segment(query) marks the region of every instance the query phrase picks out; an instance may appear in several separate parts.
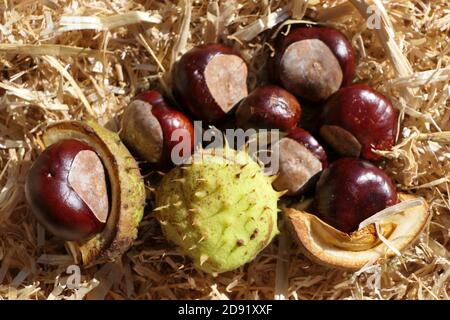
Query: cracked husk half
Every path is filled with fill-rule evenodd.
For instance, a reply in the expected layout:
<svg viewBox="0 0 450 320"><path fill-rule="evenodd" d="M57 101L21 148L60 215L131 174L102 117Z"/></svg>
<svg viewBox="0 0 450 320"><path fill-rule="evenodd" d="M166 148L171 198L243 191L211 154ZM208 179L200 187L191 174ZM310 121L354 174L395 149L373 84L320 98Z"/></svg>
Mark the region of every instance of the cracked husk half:
<svg viewBox="0 0 450 320"><path fill-rule="evenodd" d="M66 246L74 258L75 263L81 263L86 266L112 261L119 259L122 255L131 245L137 236L137 229L143 215L145 200L145 187L137 163L123 144L117 134L105 129L94 121L89 120L85 122L73 121L58 122L48 126L42 137L45 147L65 139L78 139L92 146L102 161L107 172L110 183L110 198L111 202L109 216L103 231L85 242L67 242Z"/></svg>
<svg viewBox="0 0 450 320"><path fill-rule="evenodd" d="M290 221L291 230L303 253L315 262L331 267L352 270L357 270L369 264L391 257L396 254L379 238L375 225L371 224L359 230L349 234L340 231L320 220L317 216L304 211L291 208L284 209L286 218ZM401 251L413 242L419 235L429 220L430 212L426 202L422 202L421 204L389 215L382 218L378 221L379 231L389 244L398 251ZM414 196L399 193L399 201L414 200Z"/></svg>

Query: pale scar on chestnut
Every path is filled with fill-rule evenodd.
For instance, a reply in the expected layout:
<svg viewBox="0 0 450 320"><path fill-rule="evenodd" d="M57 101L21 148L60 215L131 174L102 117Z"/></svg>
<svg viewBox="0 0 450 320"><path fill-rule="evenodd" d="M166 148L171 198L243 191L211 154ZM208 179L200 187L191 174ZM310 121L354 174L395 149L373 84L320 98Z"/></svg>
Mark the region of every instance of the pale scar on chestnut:
<svg viewBox="0 0 450 320"><path fill-rule="evenodd" d="M310 151L307 148L291 138L284 138L279 141L278 145L280 157L279 158L279 168L278 176L273 183L273 187L278 191L283 191L287 190L287 195L294 195L315 175L323 169L321 161Z"/></svg>
<svg viewBox="0 0 450 320"><path fill-rule="evenodd" d="M281 73L280 77L283 84L288 90L297 95L309 97L312 101L324 100L339 89L342 83L343 75L339 62L336 57L326 44L317 39L309 39L295 42L288 46L281 59Z"/></svg>
<svg viewBox="0 0 450 320"><path fill-rule="evenodd" d="M248 95L248 91L246 83L248 70L246 64L242 58L234 55L228 55L220 54L213 57L208 63L205 69L204 74L206 83L211 95L222 110L225 113L229 112L239 101Z"/></svg>
<svg viewBox="0 0 450 320"><path fill-rule="evenodd" d="M339 126L327 125L323 125L320 129L320 135L340 154L344 156L359 157L361 153L362 147L360 143L353 134Z"/></svg>
<svg viewBox="0 0 450 320"><path fill-rule="evenodd" d="M157 162L161 159L163 150L163 131L159 122L152 112L152 105L147 102L139 100L135 100L130 103L124 113L122 121L122 129L121 136L125 143L134 147L135 151L143 158L151 162Z"/></svg>
<svg viewBox="0 0 450 320"><path fill-rule="evenodd" d="M82 150L75 156L70 169L68 177L68 182L77 194L91 210L95 216L100 222L105 223L107 219L109 209L105 171L102 163L100 159L94 151L86 150Z"/></svg>

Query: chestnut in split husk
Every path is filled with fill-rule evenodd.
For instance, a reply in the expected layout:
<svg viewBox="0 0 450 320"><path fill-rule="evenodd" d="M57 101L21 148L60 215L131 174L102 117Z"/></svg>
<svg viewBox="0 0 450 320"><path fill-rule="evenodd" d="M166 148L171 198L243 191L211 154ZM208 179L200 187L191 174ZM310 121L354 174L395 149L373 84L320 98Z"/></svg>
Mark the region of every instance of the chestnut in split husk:
<svg viewBox="0 0 450 320"><path fill-rule="evenodd" d="M286 191L286 194L290 196L299 194L312 188L317 180L318 175L323 169L327 167L327 157L325 151L315 138L308 132L301 128L294 128L287 136L282 138L278 143L279 153L279 169L277 177L273 183L274 189L278 191Z"/></svg>
<svg viewBox="0 0 450 320"><path fill-rule="evenodd" d="M326 103L323 109L320 120L321 124L320 133L324 139L335 151L344 156L358 157L360 156L369 160L375 160L380 157L372 151L375 150L388 150L394 145L397 129L397 115L389 99L365 84L356 84L341 89L332 96Z"/></svg>
<svg viewBox="0 0 450 320"><path fill-rule="evenodd" d="M161 94L157 91L151 90L138 95L126 108L122 118L122 128L120 136L128 147L144 160L150 163L154 163L164 165L171 164L172 152L181 159L190 156L194 149L195 138L193 125L189 119L182 113L169 106Z"/></svg>
<svg viewBox="0 0 450 320"><path fill-rule="evenodd" d="M280 35L278 43L272 71L275 81L280 83L288 90L297 96L304 98L311 101L324 101L341 87L351 84L354 76L355 68L355 60L353 50L347 38L340 32L332 28L320 27L300 27L289 32L287 36Z"/></svg>
<svg viewBox="0 0 450 320"><path fill-rule="evenodd" d="M247 84L247 66L245 62L232 48L218 44L205 44L193 48L184 54L176 64L173 73L173 86L174 96L179 100L181 107L185 108L196 118L211 123L215 122L224 118L227 113L242 99L246 97L248 93Z"/></svg>
<svg viewBox="0 0 450 320"><path fill-rule="evenodd" d="M291 208L284 209L285 217L289 223L290 230L300 249L307 257L320 264L334 268L338 268L346 270L358 270L371 263L382 262L387 258L394 256L411 244L417 238L428 222L430 217L430 211L425 200L401 193L397 193L391 181L385 173L367 161L354 158L341 158L324 170L316 186L316 192L315 199L305 198ZM315 215L306 211L315 210Z"/></svg>
<svg viewBox="0 0 450 320"><path fill-rule="evenodd" d="M100 232L107 218L108 212L108 199L106 177L102 162L91 146L79 140L69 139L60 141L48 147L35 161L29 172L26 183L26 195L28 202L39 222L48 230L55 235L65 240L82 241Z"/></svg>
<svg viewBox="0 0 450 320"><path fill-rule="evenodd" d="M256 89L252 92L244 99L240 103L236 111L236 122L238 126L245 129L252 128L278 129L284 131L288 131L295 128L300 119L301 113L301 108L299 103L295 97L287 91L280 87L276 86L264 86Z"/></svg>
<svg viewBox="0 0 450 320"><path fill-rule="evenodd" d="M380 262L397 254L391 248L401 251L413 243L427 224L430 217L430 211L425 200L409 195L400 193L398 197L403 209L391 207L387 210L392 209L391 213L378 219L378 228L373 223L349 234L336 229L320 219L315 215L304 211L312 200L307 200L293 208L286 208L284 212L293 236L297 242L301 251L308 257L317 263L334 268L349 270L359 270L368 264ZM390 243L389 247L380 239L381 235Z"/></svg>
<svg viewBox="0 0 450 320"><path fill-rule="evenodd" d="M90 120L86 122L72 121L57 122L49 125L42 136L42 140L46 148L34 163L27 177L25 188L27 203L39 222L51 233L65 240L70 240L65 244L77 263L88 265L117 260L130 247L137 235L137 229L143 215L145 200L145 187L137 163L116 134Z"/></svg>
<svg viewBox="0 0 450 320"><path fill-rule="evenodd" d="M318 215L322 220L341 231L349 233L356 230L361 222L378 212L397 203L397 192L391 180L383 171L367 161L354 158L341 158L330 165L322 174L317 183L315 198Z"/></svg>

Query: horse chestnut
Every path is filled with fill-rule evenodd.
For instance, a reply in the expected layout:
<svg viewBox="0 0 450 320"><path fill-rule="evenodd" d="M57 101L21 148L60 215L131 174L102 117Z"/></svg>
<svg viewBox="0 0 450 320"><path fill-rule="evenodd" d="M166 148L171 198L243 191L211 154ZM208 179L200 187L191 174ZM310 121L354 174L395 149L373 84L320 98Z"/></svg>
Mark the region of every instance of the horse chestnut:
<svg viewBox="0 0 450 320"><path fill-rule="evenodd" d="M193 48L184 54L175 66L173 75L174 95L180 102L182 106L187 108L194 117L212 123L224 118L227 113L243 98L247 96L247 76L248 72L246 63L232 48L218 44L205 44Z"/></svg>
<svg viewBox="0 0 450 320"><path fill-rule="evenodd" d="M304 146L318 158L321 161L323 169L324 168L328 167L327 155L324 148L320 144L314 137L313 135L306 130L302 128L296 128L291 130L287 136L287 137L292 139L296 141Z"/></svg>
<svg viewBox="0 0 450 320"><path fill-rule="evenodd" d="M278 191L287 191L286 195L296 195L308 190L312 187L317 180L318 173L328 166L326 152L315 138L311 134L305 130L300 128L295 128L285 137L280 140L278 144L279 158L279 169L277 177L273 183L273 187Z"/></svg>
<svg viewBox="0 0 450 320"><path fill-rule="evenodd" d="M116 133L106 129L93 120L89 119L85 121L59 121L48 124L42 134L41 139L45 149L32 166L25 185L27 201L30 208L45 227L55 234L67 240L65 246L75 263L87 266L120 260L122 256L129 248L137 237L139 224L143 217L145 204L145 185L137 163Z"/></svg>
<svg viewBox="0 0 450 320"><path fill-rule="evenodd" d="M302 27L292 31L286 36L279 39L277 47L277 53L273 62L275 78L276 81L281 83L287 90L298 96L311 101L321 101L325 100L342 86L349 85L353 80L355 69L355 60L353 50L347 38L340 32L332 28L318 27Z"/></svg>
<svg viewBox="0 0 450 320"><path fill-rule="evenodd" d="M332 146L334 150L344 156L361 157L370 160L375 160L380 157L372 151L375 150L389 150L394 144L397 128L397 115L389 99L365 84L358 84L339 89L326 103L323 109L320 119L321 124L320 133L324 140Z"/></svg>
<svg viewBox="0 0 450 320"><path fill-rule="evenodd" d="M158 91L151 90L138 95L135 99L126 109L123 115L122 122L122 130L120 135L126 145L142 158L150 163L165 164L169 163L176 157L183 159L191 155L193 151L195 141L193 125L189 119L182 113L170 107Z"/></svg>
<svg viewBox="0 0 450 320"><path fill-rule="evenodd" d="M366 161L355 158L341 158L330 165L322 174L317 183L316 188L315 200L318 216L325 222L341 231L349 233L356 230L361 222L378 212L397 203L398 201L396 189L390 179L383 171L372 164Z"/></svg>
<svg viewBox="0 0 450 320"><path fill-rule="evenodd" d="M79 241L89 238L101 231L108 217L108 204L107 179L102 162L92 147L81 141L73 139L60 141L48 147L35 161L28 174L25 187L27 202L39 222L48 230L55 235L66 240Z"/></svg>
<svg viewBox="0 0 450 320"><path fill-rule="evenodd" d="M238 106L236 113L236 122L239 127L246 128L252 128L279 129L283 131L288 131L295 128L300 119L301 113L301 108L299 103L295 97L287 91L277 86L264 86L256 89L247 96Z"/></svg>

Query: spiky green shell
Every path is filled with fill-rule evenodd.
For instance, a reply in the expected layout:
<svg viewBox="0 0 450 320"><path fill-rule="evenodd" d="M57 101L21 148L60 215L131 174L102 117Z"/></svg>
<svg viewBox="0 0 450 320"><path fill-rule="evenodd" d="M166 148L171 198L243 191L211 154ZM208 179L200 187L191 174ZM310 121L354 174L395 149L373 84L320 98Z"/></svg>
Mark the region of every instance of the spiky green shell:
<svg viewBox="0 0 450 320"><path fill-rule="evenodd" d="M216 153L201 151L194 156L190 165L175 168L165 175L156 193L156 208L155 213L167 238L179 246L182 252L192 258L196 267L206 272L219 273L235 269L252 260L262 249L266 247L277 233L277 203L279 195L271 186L272 178L265 175L261 167L249 157L246 152L237 152L228 148Z"/></svg>

